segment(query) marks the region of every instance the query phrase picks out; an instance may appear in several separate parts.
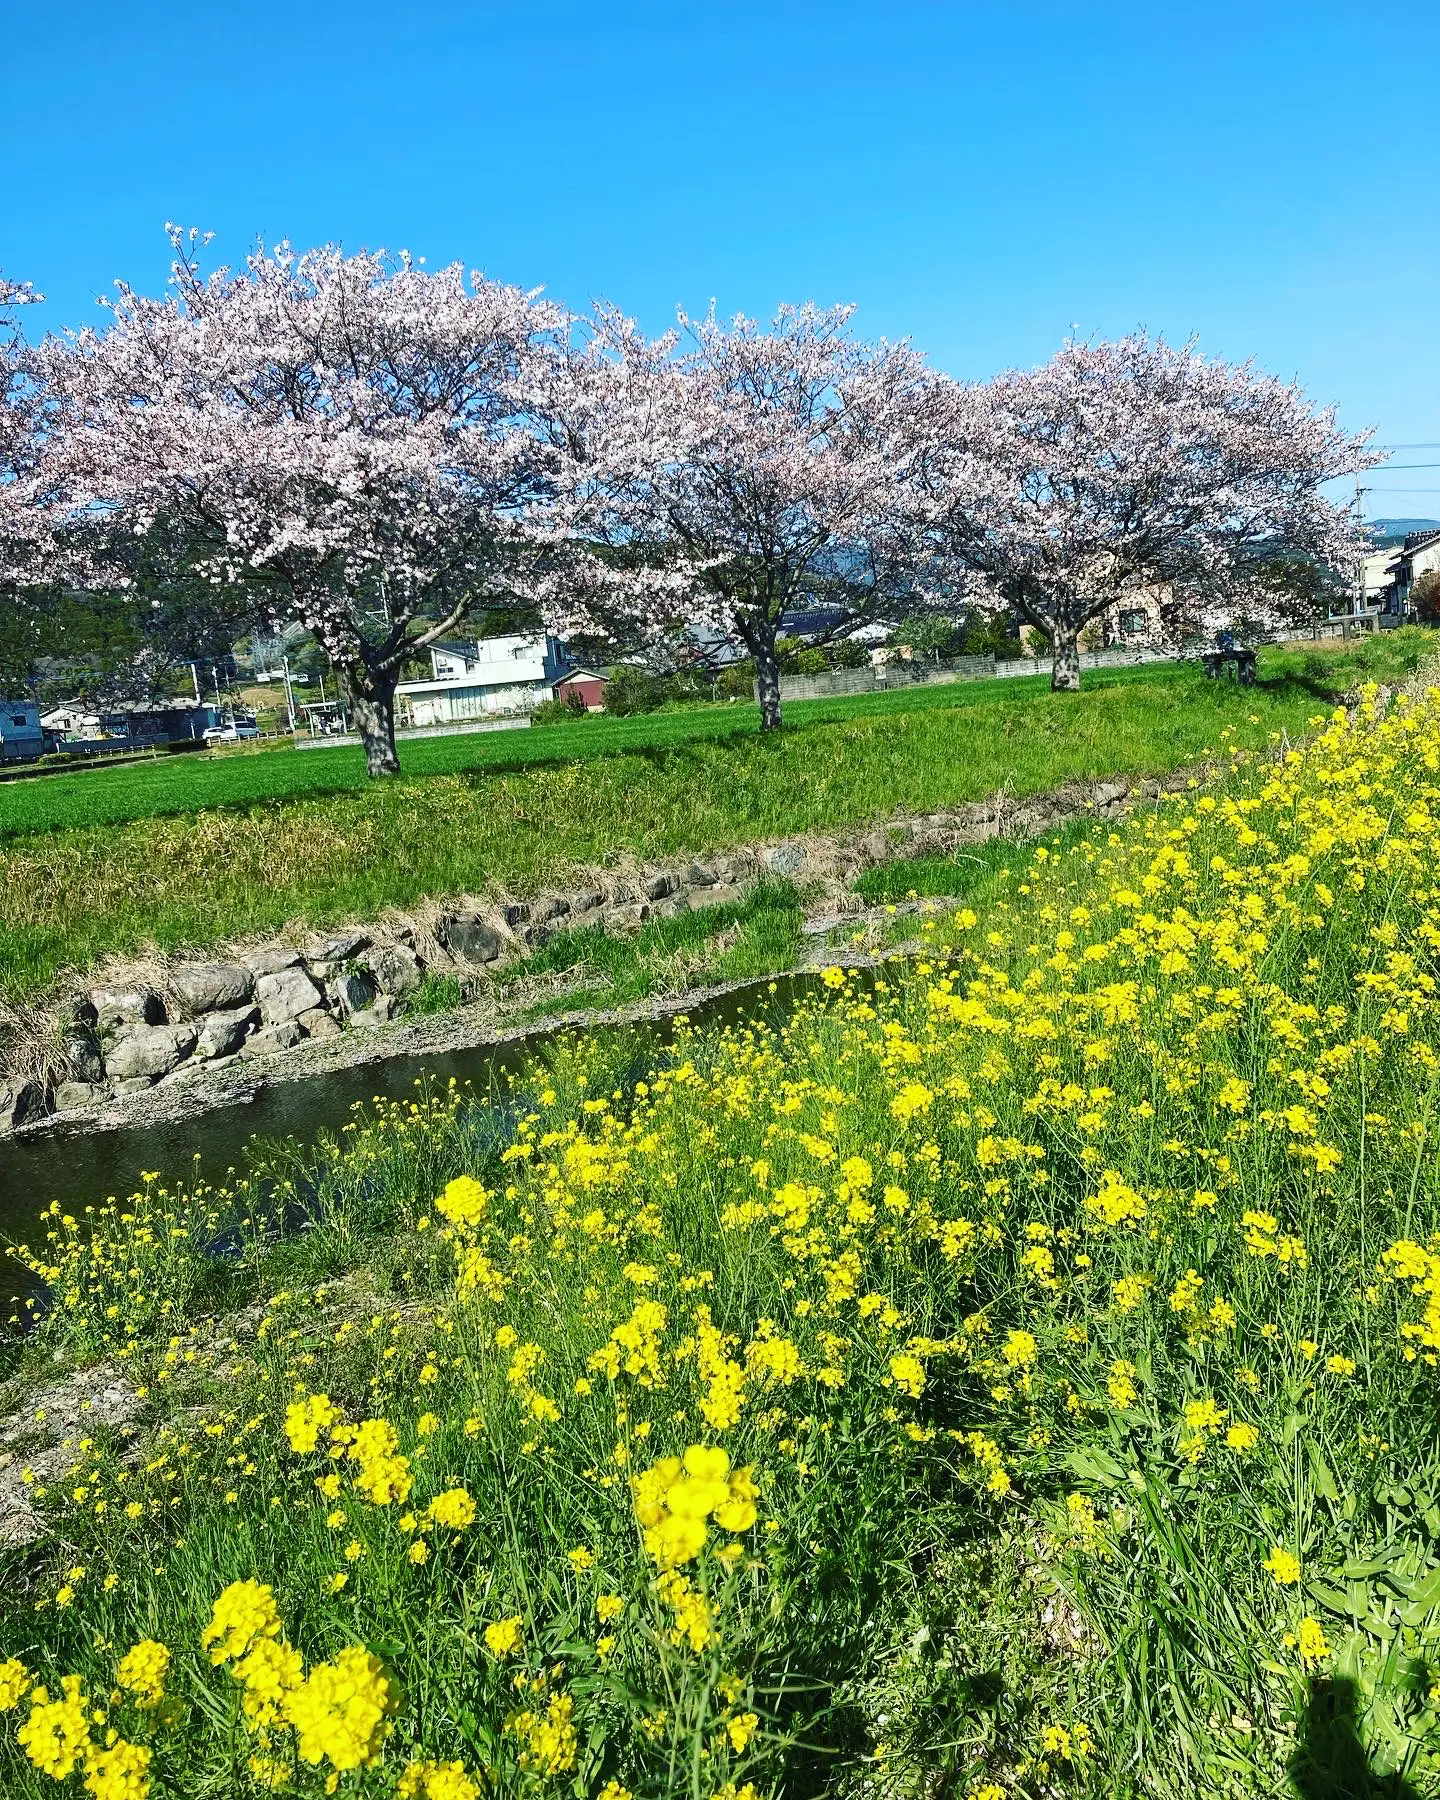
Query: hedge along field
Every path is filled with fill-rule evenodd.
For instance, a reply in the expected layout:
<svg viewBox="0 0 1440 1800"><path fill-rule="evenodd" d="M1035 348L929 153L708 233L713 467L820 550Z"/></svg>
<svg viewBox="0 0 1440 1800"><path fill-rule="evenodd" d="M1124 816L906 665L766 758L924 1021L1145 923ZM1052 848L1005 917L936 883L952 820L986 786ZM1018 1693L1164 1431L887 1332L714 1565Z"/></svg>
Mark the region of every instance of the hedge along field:
<svg viewBox="0 0 1440 1800"><path fill-rule="evenodd" d="M61 971L85 968L106 954L207 947L299 919L315 927L364 918L420 898L498 888L518 893L628 851L647 858L714 851L770 836L842 829L901 811L924 811L987 795L1003 785L1020 794L1046 790L1072 777L1165 772L1224 744L1259 745L1281 731L1297 736L1314 710L1317 687L1342 688L1367 671L1401 672L1416 665L1431 641L1419 632L1389 634L1337 657L1268 653L1265 684L1241 694L1232 684L1205 682L1193 668L1159 666L1097 679L1079 696L1052 696L1026 681L988 683L978 700L960 686L791 710L800 723L769 739L750 732L710 738L715 715L688 713L621 722L634 736L630 748L584 755L592 730L608 743L609 724L575 724L543 734L579 754L522 768L479 768L297 798L65 829L11 839L0 856L0 992L14 1001L42 991ZM303 756L273 753L206 768L143 770L148 779L219 779L306 762ZM118 772L68 778L75 794L103 794ZM539 731L462 740L482 747L542 737Z"/></svg>
<svg viewBox="0 0 1440 1800"><path fill-rule="evenodd" d="M832 970L827 995L786 1022L683 1037L667 1062L627 1088L585 1039L529 1078L536 1097L506 1136L456 1092L377 1112L289 1174L309 1193L316 1229L278 1244L253 1194L144 1195L54 1227L30 1263L55 1290L38 1349L115 1356L151 1409L151 1437L127 1460L97 1430L34 1494L55 1535L0 1582L0 1770L7 1795L48 1797L58 1777L97 1795L332 1791L449 1800L492 1794L751 1800L817 1794L1012 1796L1433 1793L1440 1778L1440 1454L1432 1389L1440 1338L1439 1009L1440 694L1335 718L1312 744L1058 849L1041 843L1004 898L932 920L933 952L871 984ZM269 1303L216 1333L184 1334L214 1278L205 1250L228 1220L235 1250L222 1279Z"/></svg>

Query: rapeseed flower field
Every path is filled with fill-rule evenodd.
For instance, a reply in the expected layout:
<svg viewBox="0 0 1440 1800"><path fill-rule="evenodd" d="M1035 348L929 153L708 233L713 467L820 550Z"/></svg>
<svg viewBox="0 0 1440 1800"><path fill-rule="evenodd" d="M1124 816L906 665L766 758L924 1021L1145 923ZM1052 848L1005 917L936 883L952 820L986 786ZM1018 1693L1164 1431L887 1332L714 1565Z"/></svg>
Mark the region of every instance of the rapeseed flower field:
<svg viewBox="0 0 1440 1800"><path fill-rule="evenodd" d="M330 1277L278 1286L217 1327L196 1321L212 1251L271 1270L294 1195L143 1193L52 1228L27 1262L59 1299L37 1334L121 1366L152 1411L139 1441L77 1436L67 1470L31 1486L53 1535L7 1569L0 1611L0 1785L7 1796L328 1793L452 1800L488 1795L765 1800L780 1796L1440 1793L1440 1185L1435 1148L1440 1077L1440 690L1335 714L1302 747L1253 762L1058 850L1046 843L986 906L928 918L926 954L863 977L837 966L789 1020L686 1035L643 1079L617 1083L598 1048L577 1043L498 1135L455 1090L362 1117L310 1172L305 1199L335 1258Z"/></svg>

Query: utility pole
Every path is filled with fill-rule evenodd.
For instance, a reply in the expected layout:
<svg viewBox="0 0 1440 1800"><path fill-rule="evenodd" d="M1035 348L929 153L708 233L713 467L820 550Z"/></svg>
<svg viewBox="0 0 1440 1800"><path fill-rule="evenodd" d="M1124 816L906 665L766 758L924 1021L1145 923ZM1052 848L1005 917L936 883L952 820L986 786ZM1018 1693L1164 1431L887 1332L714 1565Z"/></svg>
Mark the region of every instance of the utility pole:
<svg viewBox="0 0 1440 1800"><path fill-rule="evenodd" d="M201 702L201 693L196 662L192 661L189 665L191 669L195 703L197 708Z"/></svg>
<svg viewBox="0 0 1440 1800"><path fill-rule="evenodd" d="M1355 611L1357 615L1363 615L1365 604L1365 553L1363 548L1357 561ZM1357 532L1361 531L1363 524L1363 495L1365 490L1362 484L1360 471L1356 470L1355 503Z"/></svg>
<svg viewBox="0 0 1440 1800"><path fill-rule="evenodd" d="M297 726L288 655L282 655L282 667L289 719L289 726L292 737L296 734Z"/></svg>

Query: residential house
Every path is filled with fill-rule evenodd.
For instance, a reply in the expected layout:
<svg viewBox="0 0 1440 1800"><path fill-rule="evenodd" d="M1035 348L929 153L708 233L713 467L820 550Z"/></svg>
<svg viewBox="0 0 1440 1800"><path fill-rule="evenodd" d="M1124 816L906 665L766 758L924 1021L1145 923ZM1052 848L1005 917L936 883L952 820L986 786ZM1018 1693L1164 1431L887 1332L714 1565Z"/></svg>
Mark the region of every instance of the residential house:
<svg viewBox="0 0 1440 1800"><path fill-rule="evenodd" d="M159 744L202 739L206 730L226 724L228 709L220 704L166 701L97 707L78 701L63 703L47 711L39 722L49 743L73 746L114 748L133 744Z"/></svg>
<svg viewBox="0 0 1440 1800"><path fill-rule="evenodd" d="M1440 571L1440 529L1430 529L1406 535L1394 564L1393 584L1394 594L1394 609L1400 619L1411 616L1413 608L1412 591L1422 576Z"/></svg>
<svg viewBox="0 0 1440 1800"><path fill-rule="evenodd" d="M567 701L571 695L576 695L583 701L587 711L596 712L603 710L605 693L609 678L605 672L581 666L574 666L554 686L553 693L556 700Z"/></svg>
<svg viewBox="0 0 1440 1800"><path fill-rule="evenodd" d="M37 704L31 701L0 699L0 761L7 762L34 760L44 753L45 739Z"/></svg>
<svg viewBox="0 0 1440 1800"><path fill-rule="evenodd" d="M91 713L84 702L68 702L51 708L41 716L40 723L47 736L57 741L82 738L89 729L96 736L99 732L99 716Z"/></svg>
<svg viewBox="0 0 1440 1800"><path fill-rule="evenodd" d="M1369 553L1361 559L1356 588L1343 605L1331 611L1330 619L1361 623L1364 629L1391 629L1414 618L1412 590L1423 575L1440 569L1440 528L1432 527L1406 533L1399 546L1393 543Z"/></svg>
<svg viewBox="0 0 1440 1800"><path fill-rule="evenodd" d="M547 698L572 666L562 644L554 636L514 635L460 642L440 642L430 647L432 671L430 678L401 682L397 690L399 723L416 727L439 725L492 716L526 714Z"/></svg>
<svg viewBox="0 0 1440 1800"><path fill-rule="evenodd" d="M1164 629L1163 609L1170 602L1172 591L1167 583L1135 588L1090 621L1081 633L1081 648L1088 650L1109 648L1146 646L1160 640Z"/></svg>

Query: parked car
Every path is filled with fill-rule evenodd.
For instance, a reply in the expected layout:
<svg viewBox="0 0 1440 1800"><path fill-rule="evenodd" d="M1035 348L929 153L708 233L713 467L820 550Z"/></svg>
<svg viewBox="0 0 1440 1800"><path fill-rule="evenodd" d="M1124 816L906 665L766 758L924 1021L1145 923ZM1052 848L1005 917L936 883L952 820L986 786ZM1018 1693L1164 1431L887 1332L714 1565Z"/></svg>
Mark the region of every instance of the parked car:
<svg viewBox="0 0 1440 1800"><path fill-rule="evenodd" d="M226 723L207 728L202 735L206 743L222 743L256 739L260 736L258 726L253 720L233 720Z"/></svg>

